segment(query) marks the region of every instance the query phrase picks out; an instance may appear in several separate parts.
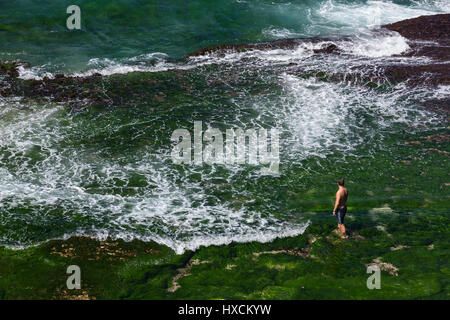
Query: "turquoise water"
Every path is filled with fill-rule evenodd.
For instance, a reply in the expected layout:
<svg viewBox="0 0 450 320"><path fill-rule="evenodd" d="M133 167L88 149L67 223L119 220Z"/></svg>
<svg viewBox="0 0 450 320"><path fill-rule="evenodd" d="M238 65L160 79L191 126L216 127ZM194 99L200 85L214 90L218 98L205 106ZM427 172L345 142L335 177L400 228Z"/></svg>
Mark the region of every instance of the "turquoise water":
<svg viewBox="0 0 450 320"><path fill-rule="evenodd" d="M184 1L180 0L160 1L129 0L117 1L104 0L94 1L45 1L19 0L12 2L4 1L0 2L0 59L20 59L53 72L66 71L75 72L112 62L104 59L125 60L129 63L149 63L155 58L152 54L158 53L173 58L178 58L192 51L208 46L224 43L257 42L289 37L328 36L338 34L354 34L368 27L389 23L421 15L449 12L448 1L369 1L307 0L283 1L251 0ZM69 31L66 27L66 8L74 3L81 8L81 31ZM135 56L136 61L127 61Z"/></svg>
<svg viewBox="0 0 450 320"><path fill-rule="evenodd" d="M394 56L409 49L407 40L394 33L375 33L370 30L382 24L422 15L450 11L446 1L220 1L78 1L82 14L82 31L70 31L65 28L65 9L72 1L20 1L0 4L0 58L30 62L33 68L20 70L22 79L35 79L61 72L83 76L98 72L106 76L97 91L114 102L109 108L90 108L74 113L65 105L24 101L17 97L0 99L0 243L12 246L32 245L49 239L78 235L153 240L166 244L180 252L200 246L235 241L267 240L302 233L308 224L303 216L307 211L327 215L332 208L336 179L345 175L350 193L349 212L399 212L448 211L448 144L437 145L425 137L448 132L447 119L424 108L421 102L448 97L448 87L411 89L401 84L376 90L344 81L334 82L307 76L312 73L345 74L351 69L404 63L403 58ZM204 128L278 129L280 133L280 173L275 176L260 175L261 165L176 165L171 160L172 131L182 128L193 132L194 121L202 121ZM174 60L202 47L224 43L258 42L290 37L333 37L347 35L334 41L344 52L340 55L314 55L313 51L330 41L306 42L294 49L212 54L183 60ZM426 60L414 57L411 63L424 64ZM437 147L441 152L423 152ZM421 143L407 145L411 140Z"/></svg>

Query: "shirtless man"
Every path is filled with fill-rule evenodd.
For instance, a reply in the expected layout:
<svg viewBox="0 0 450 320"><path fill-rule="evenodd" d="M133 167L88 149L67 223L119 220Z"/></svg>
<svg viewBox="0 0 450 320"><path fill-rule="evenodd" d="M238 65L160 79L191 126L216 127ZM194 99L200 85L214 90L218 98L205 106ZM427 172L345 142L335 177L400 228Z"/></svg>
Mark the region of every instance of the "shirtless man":
<svg viewBox="0 0 450 320"><path fill-rule="evenodd" d="M344 187L344 178L340 178L337 183L339 188L336 194L336 199L334 208L333 212L333 216L337 215L338 223L338 228L342 234L342 237L345 238L346 236L346 230L344 224L344 218L347 211L347 207L346 204L348 197L348 192L347 188Z"/></svg>

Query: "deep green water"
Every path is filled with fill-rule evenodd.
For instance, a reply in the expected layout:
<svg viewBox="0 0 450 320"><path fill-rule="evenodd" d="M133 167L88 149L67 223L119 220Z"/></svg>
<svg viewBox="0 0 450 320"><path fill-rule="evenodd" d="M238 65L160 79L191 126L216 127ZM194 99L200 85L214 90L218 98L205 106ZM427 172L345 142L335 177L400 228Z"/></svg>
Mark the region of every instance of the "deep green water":
<svg viewBox="0 0 450 320"><path fill-rule="evenodd" d="M408 49L407 41L396 34L386 34L374 39L369 27L420 15L449 11L446 2L383 1L221 1L78 1L82 11L82 31L65 30L65 9L71 1L17 1L0 3L0 58L31 62L35 68L22 71L22 77L30 78L56 72L89 74L97 70L105 75L101 95L115 94L123 86L123 103L104 109L88 108L82 112L72 113L63 105L39 104L11 99L0 99L0 244L15 246L35 244L50 239L77 235L152 240L168 245L179 252L203 245L226 243L233 241L266 241L278 236L296 235L304 231L307 221L303 215L309 211L327 215L332 208L337 178L345 176L350 193L349 212L362 213L378 212L447 213L449 205L448 143L438 144L425 138L448 131L448 124L443 116L424 109L422 102L448 96L448 88L412 90L402 85L379 88L332 82L297 74L289 67L294 64L312 72L343 73L352 66L402 63L402 59L390 56ZM172 132L181 127L193 133L193 121L202 121L204 126L225 129L277 128L280 132L280 175L264 176L260 174L261 165L174 165L170 157ZM350 34L350 40L338 42L346 51L340 56L314 56L311 51L317 44L307 43L295 50L256 51L218 56L212 55L174 62L166 58L179 58L193 50L220 43L253 42L290 37L333 36ZM416 140L421 144L405 145ZM427 63L417 58L414 63Z"/></svg>

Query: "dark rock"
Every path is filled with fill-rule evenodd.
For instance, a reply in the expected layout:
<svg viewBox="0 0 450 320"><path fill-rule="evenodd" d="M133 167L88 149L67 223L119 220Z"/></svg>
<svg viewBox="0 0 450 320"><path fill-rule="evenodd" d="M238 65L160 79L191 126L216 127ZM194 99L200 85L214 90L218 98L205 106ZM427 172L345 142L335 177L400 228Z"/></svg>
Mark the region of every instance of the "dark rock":
<svg viewBox="0 0 450 320"><path fill-rule="evenodd" d="M399 33L404 37L410 40L410 44L411 50L403 56L424 56L429 57L435 60L444 61L448 61L450 56L450 14L439 14L441 15L426 16L422 16L415 18L401 21L383 26L385 28Z"/></svg>
<svg viewBox="0 0 450 320"><path fill-rule="evenodd" d="M313 52L316 53L332 53L338 51L338 47L334 44L331 44L323 48L319 49L314 49Z"/></svg>
<svg viewBox="0 0 450 320"><path fill-rule="evenodd" d="M438 14L440 15L422 16L415 18L405 20L382 26L385 28L399 33L406 38L413 40L424 40L435 41L439 43L448 43L450 40L450 14Z"/></svg>
<svg viewBox="0 0 450 320"><path fill-rule="evenodd" d="M18 68L20 65L20 63L13 61L15 62L9 62L7 61L3 63L0 63L0 75L6 75L12 78L15 78L19 76Z"/></svg>
<svg viewBox="0 0 450 320"><path fill-rule="evenodd" d="M325 38L313 37L311 38L293 38L281 39L269 42L244 44L246 43L234 44L223 44L215 46L208 47L200 49L188 54L184 58L200 56L213 53L218 55L222 55L226 52L244 52L248 50L260 50L283 49L295 49L299 45L306 42L312 43L316 43L328 41L333 41L338 38ZM333 52L337 49L337 45L331 44L322 49L317 49L317 53L329 53Z"/></svg>

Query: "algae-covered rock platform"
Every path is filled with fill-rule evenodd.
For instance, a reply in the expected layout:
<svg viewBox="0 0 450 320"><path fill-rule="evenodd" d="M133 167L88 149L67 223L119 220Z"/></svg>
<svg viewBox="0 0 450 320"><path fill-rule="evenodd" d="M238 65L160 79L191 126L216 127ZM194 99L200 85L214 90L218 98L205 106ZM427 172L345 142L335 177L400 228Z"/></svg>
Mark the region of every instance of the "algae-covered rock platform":
<svg viewBox="0 0 450 320"><path fill-rule="evenodd" d="M310 215L311 225L302 236L280 239L267 243L233 243L229 245L204 247L178 255L168 248L155 243L114 241L99 241L88 238L74 237L64 241L50 241L36 247L20 250L0 249L0 293L2 299L248 299L450 299L449 230L450 217L430 213L414 215L380 210L374 213L363 212L356 214L348 225L350 237L342 240L335 232L335 223L328 213ZM68 290L66 284L66 270L69 265L78 265L81 270L81 289ZM381 270L381 289L368 290L367 285L367 265L377 265Z"/></svg>

